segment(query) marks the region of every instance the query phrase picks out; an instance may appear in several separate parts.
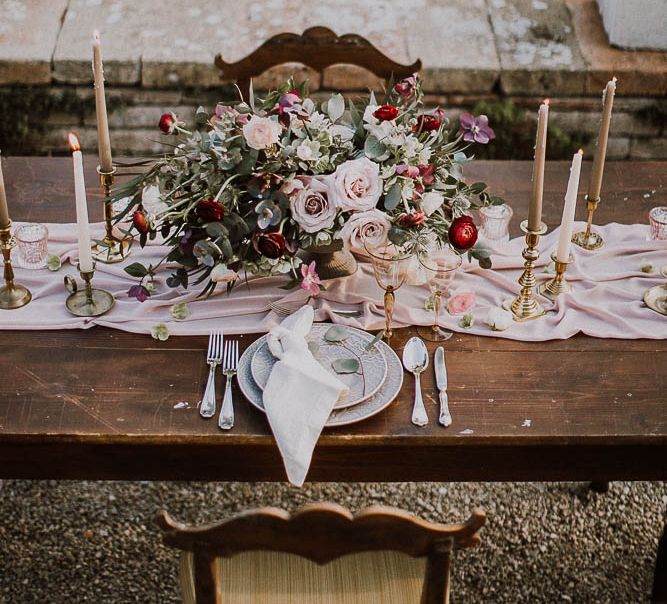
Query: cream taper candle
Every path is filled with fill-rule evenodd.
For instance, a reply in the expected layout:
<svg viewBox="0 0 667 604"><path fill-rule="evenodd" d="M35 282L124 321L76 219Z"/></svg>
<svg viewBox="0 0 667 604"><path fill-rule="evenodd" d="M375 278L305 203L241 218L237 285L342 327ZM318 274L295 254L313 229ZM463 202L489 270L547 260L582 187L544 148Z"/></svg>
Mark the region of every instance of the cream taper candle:
<svg viewBox="0 0 667 604"><path fill-rule="evenodd" d="M101 41L99 32L95 31L93 35L93 67L96 111L99 155L99 164L102 172L111 172L113 168L109 130L105 96L104 73L101 55Z"/></svg>
<svg viewBox="0 0 667 604"><path fill-rule="evenodd" d="M600 198L600 194L607 148L608 137L617 79L615 77L608 82L603 92L603 110L594 159L587 196L590 201L598 201Z"/></svg>
<svg viewBox="0 0 667 604"><path fill-rule="evenodd" d="M10 220L8 210L4 180L2 168L2 157L0 153L0 228L5 228L10 224Z"/></svg>
<svg viewBox="0 0 667 604"><path fill-rule="evenodd" d="M93 268L93 264L91 248L91 241L88 217L87 200L86 196L82 154L78 137L72 131L68 135L69 144L72 154L74 177L77 222L79 253L79 268L81 272L92 272Z"/></svg>
<svg viewBox="0 0 667 604"><path fill-rule="evenodd" d="M570 255L571 243L580 175L583 151L579 150L573 157L567 189L565 197L556 256L559 262L567 262Z"/></svg>
<svg viewBox="0 0 667 604"><path fill-rule="evenodd" d="M535 151L533 169L532 188L529 208L528 221L528 229L534 231L540 230L541 224L545 162L546 152L547 130L549 110L549 99L545 99L539 109Z"/></svg>

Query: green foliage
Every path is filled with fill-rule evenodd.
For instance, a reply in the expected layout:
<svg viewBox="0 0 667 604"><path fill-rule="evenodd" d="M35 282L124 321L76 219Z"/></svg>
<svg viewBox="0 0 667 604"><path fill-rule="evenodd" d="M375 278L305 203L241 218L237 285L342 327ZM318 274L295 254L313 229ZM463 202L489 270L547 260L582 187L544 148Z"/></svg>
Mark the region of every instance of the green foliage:
<svg viewBox="0 0 667 604"><path fill-rule="evenodd" d="M497 138L486 146L476 147L476 159L532 160L534 155L536 124L534 117L538 111L533 112L519 107L509 100L499 101L481 101L476 104L472 111L474 115L486 114ZM578 133L569 134L557 125L550 124L548 128L547 145L547 156L549 160L570 159L577 149L590 147L591 138L589 134Z"/></svg>

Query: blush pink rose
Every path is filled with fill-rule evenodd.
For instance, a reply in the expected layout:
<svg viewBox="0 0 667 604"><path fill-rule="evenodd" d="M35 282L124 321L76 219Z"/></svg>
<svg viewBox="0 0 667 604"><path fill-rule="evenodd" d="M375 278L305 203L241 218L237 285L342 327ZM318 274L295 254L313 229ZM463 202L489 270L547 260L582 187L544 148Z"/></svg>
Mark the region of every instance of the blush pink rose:
<svg viewBox="0 0 667 604"><path fill-rule="evenodd" d="M264 149L278 142L282 129L281 125L276 121L267 117L263 117L253 116L242 128L243 134L249 147L259 150Z"/></svg>
<svg viewBox="0 0 667 604"><path fill-rule="evenodd" d="M353 160L349 160L338 166L336 170L331 176L331 197L334 204L343 211L361 211L370 210L376 206L382 192L382 182L380 177L378 164L364 157Z"/></svg>
<svg viewBox="0 0 667 604"><path fill-rule="evenodd" d="M370 247L382 245L387 239L388 234L391 227L391 223L385 213L377 209L373 209L363 212L353 213L351 217L347 220L342 229L340 234L345 246L350 249L364 251L364 241Z"/></svg>
<svg viewBox="0 0 667 604"><path fill-rule="evenodd" d="M447 309L450 315L463 315L468 313L476 304L476 300L474 292L468 290L455 293L448 301Z"/></svg>

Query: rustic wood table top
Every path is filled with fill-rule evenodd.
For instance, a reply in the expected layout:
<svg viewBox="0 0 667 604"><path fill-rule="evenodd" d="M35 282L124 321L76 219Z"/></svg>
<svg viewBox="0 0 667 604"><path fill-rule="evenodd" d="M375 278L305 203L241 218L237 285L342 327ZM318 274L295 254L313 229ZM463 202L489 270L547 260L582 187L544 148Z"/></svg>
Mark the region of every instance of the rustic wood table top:
<svg viewBox="0 0 667 604"><path fill-rule="evenodd" d="M458 333L447 343L450 403L454 424L446 430L437 423L437 394L431 370L422 382L431 423L420 429L410 423L413 383L409 375L397 400L383 413L356 425L324 432L316 449L308 479L349 481L566 480L667 479L667 341L654 340L610 340L579 336L564 340L530 343ZM284 480L284 469L264 415L249 405L235 385L236 427L228 434L218 430L215 419L203 420L194 407L203 391L207 376L206 337L174 337L163 343L146 336L97 327L87 330L49 331L7 331L1 334L4 345L0 359L0 478ZM74 220L73 185L69 158L9 158L4 165L10 211L15 220L65 222ZM667 162L610 162L606 168L602 199L595 222L646 223L649 208L666 204ZM478 162L466 168L468 181L483 180L514 207L513 235L526 212L531 172L530 162ZM546 171L544 219L552 227L559 223L568 170L566 162L551 162ZM86 164L91 219L101 219L102 210L92 157ZM399 330L392 343L398 354L414 329ZM189 401L192 409L174 409L178 401ZM581 183L587 183L590 164L585 164ZM240 337L243 349L257 336ZM584 219L584 204L580 204L577 219Z"/></svg>

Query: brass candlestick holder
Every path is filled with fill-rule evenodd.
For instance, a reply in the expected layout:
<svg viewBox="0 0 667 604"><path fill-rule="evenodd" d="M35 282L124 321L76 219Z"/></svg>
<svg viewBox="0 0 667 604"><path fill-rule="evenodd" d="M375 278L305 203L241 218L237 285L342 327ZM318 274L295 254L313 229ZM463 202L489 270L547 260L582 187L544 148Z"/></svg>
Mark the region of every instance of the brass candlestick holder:
<svg viewBox="0 0 667 604"><path fill-rule="evenodd" d="M600 198L592 200L587 196L585 197L587 204L587 223L586 230L574 234L572 238L573 243L584 249L591 250L596 250L600 248L604 245L604 241L601 235L597 232L592 231L592 227L593 215L599 204Z"/></svg>
<svg viewBox="0 0 667 604"><path fill-rule="evenodd" d="M566 293L572 290L572 286L565 280L565 273L569 265L573 262L574 258L571 254L566 262L562 262L557 259L556 252L552 252L551 257L555 264L556 274L553 278L541 285L538 289L539 293L551 301L554 302L557 297L562 293Z"/></svg>
<svg viewBox="0 0 667 604"><path fill-rule="evenodd" d="M519 279L519 283L521 286L521 291L510 307L514 320L521 322L531 320L539 317L545 314L544 308L538 303L533 294L533 290L537 282L533 270L534 265L539 257L539 251L537 247L540 236L546 232L547 226L542 222L539 230L535 231L528 228L528 221L526 220L519 225L525 234L526 246L521 254L525 260L523 272Z"/></svg>
<svg viewBox="0 0 667 604"><path fill-rule="evenodd" d="M92 249L95 260L108 264L117 263L123 261L130 253L128 239L116 237L113 230L113 204L110 198L111 189L113 185L116 172L116 167L108 172L103 171L99 165L97 171L99 175L102 188L105 196L104 205L105 235L101 243L95 244Z"/></svg>
<svg viewBox="0 0 667 604"><path fill-rule="evenodd" d="M94 263L92 271L82 271L79 264L77 268L84 282L84 290L79 290L76 282L71 276L66 276L64 279L65 286L70 293L65 303L68 311L76 316L85 317L90 317L103 315L111 309L115 302L114 298L111 293L104 290L98 289L92 287L92 279L96 268Z"/></svg>
<svg viewBox="0 0 667 604"><path fill-rule="evenodd" d="M4 261L4 274L5 286L0 289L0 309L16 309L22 307L30 302L32 298L31 292L25 287L14 283L14 274L11 259L11 251L17 244L11 233L11 221L5 226L0 229L0 244Z"/></svg>

